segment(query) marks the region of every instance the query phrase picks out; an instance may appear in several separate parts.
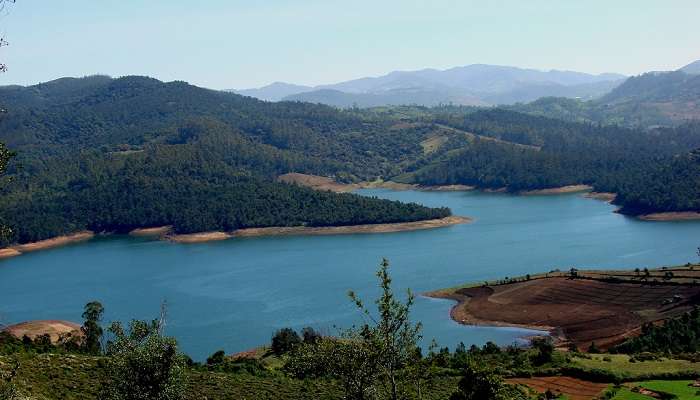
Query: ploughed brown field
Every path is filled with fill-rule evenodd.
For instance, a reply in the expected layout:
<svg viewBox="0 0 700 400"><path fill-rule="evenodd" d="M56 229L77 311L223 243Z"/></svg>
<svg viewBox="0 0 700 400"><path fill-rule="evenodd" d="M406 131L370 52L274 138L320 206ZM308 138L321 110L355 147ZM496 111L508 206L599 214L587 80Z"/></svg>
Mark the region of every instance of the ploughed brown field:
<svg viewBox="0 0 700 400"><path fill-rule="evenodd" d="M591 382L569 377L561 376L553 376L549 377L540 377L507 379L507 383L525 385L535 390L541 394L549 390L556 394L562 394L571 400L590 400L598 397L609 385L605 383L599 383Z"/></svg>
<svg viewBox="0 0 700 400"><path fill-rule="evenodd" d="M461 323L529 327L549 330L556 337L573 343L584 351L593 341L600 349L605 349L639 333L643 324L649 322L656 323L682 314L700 303L700 285L686 284L682 285L658 282L653 284L627 281L614 283L602 280L586 279L572 279L562 276L556 276L499 284L439 291L429 294L435 297L449 298L459 302L451 311L452 318Z"/></svg>

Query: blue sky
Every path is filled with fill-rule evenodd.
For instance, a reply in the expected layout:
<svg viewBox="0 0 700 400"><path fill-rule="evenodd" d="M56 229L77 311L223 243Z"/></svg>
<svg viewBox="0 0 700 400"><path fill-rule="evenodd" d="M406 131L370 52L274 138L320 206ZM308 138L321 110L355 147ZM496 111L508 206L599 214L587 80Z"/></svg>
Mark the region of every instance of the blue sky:
<svg viewBox="0 0 700 400"><path fill-rule="evenodd" d="M10 70L0 76L0 84L33 84L65 76L81 76L99 73L117 76L136 74L147 75L168 81L177 79L212 88L242 88L260 86L276 80L307 84L329 83L366 76L378 76L393 70L444 68L475 63L509 65L542 69L565 69L596 73L605 72L636 74L651 70L672 70L700 58L700 0L657 1L653 0L578 1L570 0L473 1L313 0L261 0L257 1L189 0L20 0L0 17L0 32L11 45L0 49L0 58Z"/></svg>

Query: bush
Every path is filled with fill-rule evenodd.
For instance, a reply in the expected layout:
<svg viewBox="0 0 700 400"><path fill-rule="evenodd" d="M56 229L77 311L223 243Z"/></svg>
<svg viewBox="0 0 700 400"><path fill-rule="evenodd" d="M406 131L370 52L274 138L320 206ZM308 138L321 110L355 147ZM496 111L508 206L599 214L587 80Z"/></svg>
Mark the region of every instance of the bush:
<svg viewBox="0 0 700 400"><path fill-rule="evenodd" d="M157 320L150 323L134 320L129 324L129 333L125 332L120 323L113 323L109 330L115 337L114 341L107 342L107 355L110 356L106 374L109 380L104 387L101 398L112 400L150 399L148 400L179 400L184 398L186 381L186 357L178 351L175 339L161 335L161 324Z"/></svg>
<svg viewBox="0 0 700 400"><path fill-rule="evenodd" d="M276 354L279 355L287 353L295 348L302 341L297 333L297 332L290 328L284 328L277 331L275 335L273 336L271 344L272 351Z"/></svg>
<svg viewBox="0 0 700 400"><path fill-rule="evenodd" d="M225 359L225 354L224 350L218 350L209 357L208 357L206 361L207 365L214 365L223 363Z"/></svg>

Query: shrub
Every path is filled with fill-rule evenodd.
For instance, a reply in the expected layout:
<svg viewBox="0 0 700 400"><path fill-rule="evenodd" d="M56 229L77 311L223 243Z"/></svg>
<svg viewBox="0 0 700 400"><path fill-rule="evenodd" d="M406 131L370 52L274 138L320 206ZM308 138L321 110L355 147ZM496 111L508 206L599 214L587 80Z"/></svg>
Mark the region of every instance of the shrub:
<svg viewBox="0 0 700 400"><path fill-rule="evenodd" d="M152 400L179 400L184 398L186 381L186 358L178 351L175 339L161 335L162 324L158 321L149 322L133 320L129 326L129 333L125 332L120 323L116 322L112 324L108 331L115 336L114 340L107 343L107 355L110 356L107 371L108 380L103 389L102 399L115 400L147 399Z"/></svg>
<svg viewBox="0 0 700 400"><path fill-rule="evenodd" d="M271 347L273 352L278 355L284 354L294 349L294 347L301 343L301 340L297 332L290 328L284 328L277 331L273 337L271 343Z"/></svg>

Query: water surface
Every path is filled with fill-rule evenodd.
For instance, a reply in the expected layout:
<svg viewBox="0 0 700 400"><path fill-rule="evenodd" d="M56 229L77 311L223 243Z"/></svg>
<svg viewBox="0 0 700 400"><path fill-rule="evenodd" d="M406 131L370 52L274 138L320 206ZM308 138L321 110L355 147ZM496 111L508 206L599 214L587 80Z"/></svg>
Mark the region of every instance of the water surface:
<svg viewBox="0 0 700 400"><path fill-rule="evenodd" d="M377 295L375 269L383 256L389 259L396 289L412 288L417 293L467 282L521 275L557 268L628 268L679 264L694 260L696 247L700 244L700 222L644 222L615 214L611 205L576 195L522 197L472 192L430 192L363 190L362 194L451 208L455 214L475 217L474 223L435 230L381 234L247 238L201 244L177 244L140 238L110 237L0 261L0 321L10 323L33 319L63 319L79 321L84 303L99 299L106 307L105 321L156 318L162 300L168 301L168 333L177 337L186 352L199 360L219 349L234 353L268 342L275 329L290 326L296 328L310 325L332 335L336 326L347 327L362 320L345 294L351 288L367 300ZM506 345L531 332L519 329L463 326L449 320L450 301L418 297L413 317L425 323L424 336L452 348L460 342L482 344L489 340Z"/></svg>

